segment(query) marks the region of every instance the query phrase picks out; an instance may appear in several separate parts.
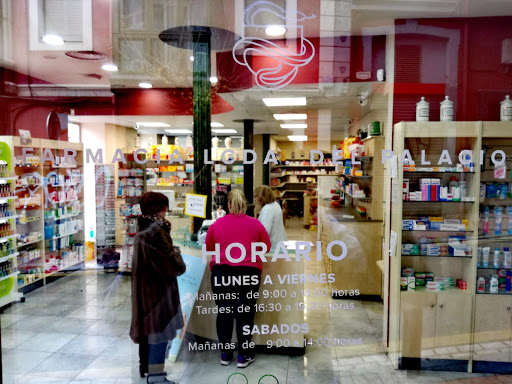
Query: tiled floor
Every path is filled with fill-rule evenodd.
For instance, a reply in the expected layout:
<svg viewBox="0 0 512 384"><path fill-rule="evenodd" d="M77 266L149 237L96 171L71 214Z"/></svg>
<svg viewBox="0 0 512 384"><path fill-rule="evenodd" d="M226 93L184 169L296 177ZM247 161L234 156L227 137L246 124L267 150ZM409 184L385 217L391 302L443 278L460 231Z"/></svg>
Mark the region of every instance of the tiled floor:
<svg viewBox="0 0 512 384"><path fill-rule="evenodd" d="M26 295L26 302L17 304L9 308L1 315L3 384L117 384L145 383L138 375L138 351L128 335L131 312L130 303L130 278L116 275L107 275L100 271L86 271L72 274ZM220 366L218 353L182 351L176 363L167 363L168 378L183 384L225 384L232 373L239 372L247 376L249 384L257 384L260 377L266 374L274 375L280 384L302 384L427 383L512 383L512 376L487 376L463 373L412 371L395 371L379 343L382 332L382 305L369 302L343 301L321 298L322 303L331 303L338 307L306 313L306 320L310 325L309 338L361 339L362 344L346 346L308 347L305 356L295 357L258 354L256 361L246 369L237 370L233 362L229 367ZM316 232L305 231L299 221L289 220L286 225L289 239L316 241ZM308 264L308 273L323 272L323 263ZM247 381L240 375L234 375L227 384L242 384ZM277 383L270 375L261 380L260 384ZM355 305L353 309L340 308L339 303Z"/></svg>

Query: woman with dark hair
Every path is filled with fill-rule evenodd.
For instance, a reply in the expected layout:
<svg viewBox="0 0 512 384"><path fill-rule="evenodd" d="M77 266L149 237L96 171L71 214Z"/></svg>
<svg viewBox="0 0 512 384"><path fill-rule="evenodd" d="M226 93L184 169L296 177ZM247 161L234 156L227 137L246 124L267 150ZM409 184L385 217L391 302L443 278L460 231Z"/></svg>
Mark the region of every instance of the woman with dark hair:
<svg viewBox="0 0 512 384"><path fill-rule="evenodd" d="M149 192L140 197L140 203L142 215L138 220L138 232L135 237L132 266L132 318L130 334L133 341L139 345L140 369L141 378L148 374L147 383L174 383L166 379L164 370L167 345L176 335L177 330L182 328L184 324L180 303L177 277L185 272L185 266L178 247L174 247L170 234L171 224L165 218L169 203L168 198L161 193Z"/></svg>

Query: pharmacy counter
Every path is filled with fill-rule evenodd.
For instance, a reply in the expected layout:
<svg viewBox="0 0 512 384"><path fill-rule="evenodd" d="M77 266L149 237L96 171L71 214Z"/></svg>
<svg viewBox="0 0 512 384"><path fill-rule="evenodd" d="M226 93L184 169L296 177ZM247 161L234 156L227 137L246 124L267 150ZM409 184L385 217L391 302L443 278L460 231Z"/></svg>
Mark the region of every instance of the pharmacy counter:
<svg viewBox="0 0 512 384"><path fill-rule="evenodd" d="M304 321L304 285L298 278L293 278L294 274L304 274L304 261L292 261L280 260L264 263L259 292L260 296L257 302L257 311L254 324L262 331L264 325L277 325L280 331L285 331L293 324L303 325ZM194 310L187 328L187 332L200 338L212 340L217 340L216 323L216 312L217 306L212 298L211 273L207 263L205 266L205 270L195 303ZM254 335L252 340L256 345L257 352L280 353L294 355L304 355L304 339L305 335L302 330L296 333L288 332L284 334L279 333ZM201 250L197 244L176 239L175 245L180 246L182 253L201 258ZM236 342L236 335L234 330L232 341ZM272 255L268 255L267 260L271 259ZM273 282L269 283L268 276ZM288 281L279 281L284 279ZM267 280L267 284L263 283Z"/></svg>
<svg viewBox="0 0 512 384"><path fill-rule="evenodd" d="M318 235L322 245L322 255L326 255L328 243L335 240L342 241L347 247L347 255L343 260L334 261L327 257L323 257L327 272L335 274L335 282L330 283L332 298L351 299L381 300L382 290L382 273L376 262L382 259L382 244L383 222L379 220L373 220L361 217L356 212L354 208L348 207L335 208L330 206L330 200L322 200L319 204L319 230ZM340 251L335 252L333 247L333 254L340 254Z"/></svg>

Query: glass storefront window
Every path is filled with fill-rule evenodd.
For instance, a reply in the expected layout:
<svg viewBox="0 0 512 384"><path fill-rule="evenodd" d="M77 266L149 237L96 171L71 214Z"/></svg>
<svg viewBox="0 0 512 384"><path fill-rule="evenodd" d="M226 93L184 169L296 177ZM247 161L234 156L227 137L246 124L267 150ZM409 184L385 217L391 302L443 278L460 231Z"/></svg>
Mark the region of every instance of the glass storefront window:
<svg viewBox="0 0 512 384"><path fill-rule="evenodd" d="M0 97L0 306L2 383L267 383L450 382L456 380L506 382L511 371L512 208L511 137L512 4L496 0L456 2L328 0L96 1L5 1L0 2Z"/></svg>

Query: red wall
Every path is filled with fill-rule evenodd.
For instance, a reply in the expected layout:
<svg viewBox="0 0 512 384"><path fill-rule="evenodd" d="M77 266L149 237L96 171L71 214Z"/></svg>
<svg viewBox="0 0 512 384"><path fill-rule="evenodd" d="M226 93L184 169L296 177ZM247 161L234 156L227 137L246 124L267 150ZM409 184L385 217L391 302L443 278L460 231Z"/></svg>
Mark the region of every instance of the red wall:
<svg viewBox="0 0 512 384"><path fill-rule="evenodd" d="M501 64L501 46L503 39L512 38L512 17L495 17L489 18L419 19L396 20L395 61L395 69L394 122L415 120L416 104L423 95L430 104L430 121L439 121L440 103L447 94L455 104L455 119L459 121L492 121L499 120L499 102L504 99L506 94L512 93L512 64Z"/></svg>

